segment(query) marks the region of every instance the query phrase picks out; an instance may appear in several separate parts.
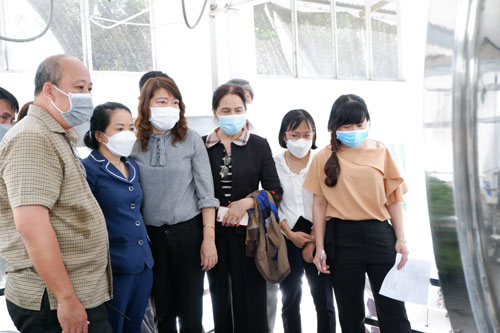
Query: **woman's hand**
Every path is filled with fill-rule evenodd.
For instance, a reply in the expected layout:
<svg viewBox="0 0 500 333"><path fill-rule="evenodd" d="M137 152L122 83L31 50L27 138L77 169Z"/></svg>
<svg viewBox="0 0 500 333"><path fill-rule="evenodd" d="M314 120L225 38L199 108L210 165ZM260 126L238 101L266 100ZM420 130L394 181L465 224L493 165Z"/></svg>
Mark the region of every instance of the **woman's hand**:
<svg viewBox="0 0 500 333"><path fill-rule="evenodd" d="M400 262L397 267L398 269L402 269L405 265L408 260L409 251L408 250L406 245L406 241L401 239L402 240L398 239L395 245L395 249L397 253L401 253L402 255Z"/></svg>
<svg viewBox="0 0 500 333"><path fill-rule="evenodd" d="M311 241L311 242L306 243L302 251L302 255L305 262L306 261L308 263L313 263L313 261L314 257L313 257L315 246L315 242Z"/></svg>
<svg viewBox="0 0 500 333"><path fill-rule="evenodd" d="M306 243L313 241L313 237L312 236L300 231L294 232L292 230L288 236L289 238L297 248L302 248L304 247Z"/></svg>
<svg viewBox="0 0 500 333"><path fill-rule="evenodd" d="M223 219L222 224L224 226L239 226L240 222L247 210L253 208L253 198L245 198L240 200L233 202L229 204L229 208Z"/></svg>
<svg viewBox="0 0 500 333"><path fill-rule="evenodd" d="M330 274L330 270L328 270L329 267L326 263L327 256L323 249L320 250L319 247L317 250L313 261L317 268L319 272L318 274L319 276L319 273Z"/></svg>
<svg viewBox="0 0 500 333"><path fill-rule="evenodd" d="M207 271L214 267L217 264L218 260L216 245L214 240L203 240L200 251L201 261L202 270Z"/></svg>

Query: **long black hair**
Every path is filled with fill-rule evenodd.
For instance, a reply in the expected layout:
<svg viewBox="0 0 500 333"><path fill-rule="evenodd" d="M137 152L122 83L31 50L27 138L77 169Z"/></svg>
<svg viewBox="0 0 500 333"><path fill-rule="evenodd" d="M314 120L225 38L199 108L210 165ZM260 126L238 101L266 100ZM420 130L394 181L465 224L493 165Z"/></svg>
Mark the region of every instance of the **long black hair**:
<svg viewBox="0 0 500 333"><path fill-rule="evenodd" d="M328 123L328 129L331 133L331 142L332 152L330 157L327 161L324 169L326 176L325 183L328 187L332 187L336 185L341 170L336 152L340 148L341 142L337 139L336 132L338 128L344 125L355 124L359 124L366 120L369 121L370 119L369 113L366 104L362 98L353 94L346 95L341 95L334 103L332 107Z"/></svg>
<svg viewBox="0 0 500 333"><path fill-rule="evenodd" d="M107 102L99 105L94 108L93 114L90 120L90 130L85 133L84 138L84 142L86 146L92 149L99 149L99 143L95 137L96 131L104 132L108 126L110 122L111 114L118 109L122 109L128 111L130 114L131 112L128 107L120 103L116 102Z"/></svg>

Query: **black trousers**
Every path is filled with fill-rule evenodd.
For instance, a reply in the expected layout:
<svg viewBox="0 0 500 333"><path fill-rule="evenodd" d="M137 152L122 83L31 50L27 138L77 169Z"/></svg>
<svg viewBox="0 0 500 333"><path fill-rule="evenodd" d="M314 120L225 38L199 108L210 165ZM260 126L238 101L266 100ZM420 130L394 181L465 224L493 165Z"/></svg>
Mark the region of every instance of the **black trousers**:
<svg viewBox="0 0 500 333"><path fill-rule="evenodd" d="M245 243L246 227L222 227L220 223L216 223L216 243L218 254L218 264L208 272L214 317L215 333L268 333L267 315L266 282L257 270L254 258L245 256Z"/></svg>
<svg viewBox="0 0 500 333"><path fill-rule="evenodd" d="M50 310L50 305L46 291L43 296L40 311L35 311L22 308L7 300L7 308L10 316L14 324L19 331L23 333L58 333L63 331L59 323L56 310ZM108 319L108 313L105 303L97 307L86 310L89 323L88 330L89 333L111 333L112 329Z"/></svg>
<svg viewBox="0 0 500 333"><path fill-rule="evenodd" d="M335 311L333 299L333 289L328 275L324 274L318 275L318 271L313 263L308 263L303 260L302 253L302 249L298 248L287 238L285 238L288 252L288 257L291 268L291 272L284 281L280 284L280 288L282 295L282 315L284 330L285 333L298 333L302 332L300 311L300 307L302 292L302 278L305 272L311 291L317 314L317 333L334 333L336 328Z"/></svg>
<svg viewBox="0 0 500 333"><path fill-rule="evenodd" d="M158 329L160 333L169 332L177 332L177 317L179 321L180 332L199 333L203 332L202 323L202 305L204 272L201 268L200 250L203 236L201 214L192 219L170 226L154 227L149 225L147 228L151 243L152 252L155 263L153 270L153 285L152 292L155 302L156 314L158 321Z"/></svg>
<svg viewBox="0 0 500 333"><path fill-rule="evenodd" d="M386 221L369 220L359 221L349 221L337 219L332 219L327 222L325 238L333 238L335 251L331 258L327 246L327 259L330 266L332 282L335 292L340 323L343 333L365 333L364 321L365 317L364 295L365 279L365 274L368 275L374 297L380 329L382 333L410 333L411 329L407 316L404 303L378 294L383 281L387 273L394 264L396 254L395 247L396 238L392 226Z"/></svg>

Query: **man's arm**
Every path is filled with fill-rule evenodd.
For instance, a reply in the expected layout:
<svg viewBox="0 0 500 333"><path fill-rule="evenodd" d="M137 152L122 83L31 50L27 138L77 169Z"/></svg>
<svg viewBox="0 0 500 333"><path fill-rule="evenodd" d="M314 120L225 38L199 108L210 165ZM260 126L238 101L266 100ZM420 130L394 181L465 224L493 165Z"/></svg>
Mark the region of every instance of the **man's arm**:
<svg viewBox="0 0 500 333"><path fill-rule="evenodd" d="M49 210L44 206L36 205L14 207L13 212L16 228L21 235L29 256L33 263L35 268L39 275L45 282L47 286L54 294L58 302L58 319L64 332L87 332L87 315L85 309L76 296L71 281L64 265L58 241L49 219Z"/></svg>

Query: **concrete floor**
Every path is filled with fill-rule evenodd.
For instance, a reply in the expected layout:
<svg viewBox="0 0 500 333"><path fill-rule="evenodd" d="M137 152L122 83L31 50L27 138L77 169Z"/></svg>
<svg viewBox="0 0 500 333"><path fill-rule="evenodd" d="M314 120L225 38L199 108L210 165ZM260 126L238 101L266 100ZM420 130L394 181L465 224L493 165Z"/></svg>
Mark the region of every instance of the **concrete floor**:
<svg viewBox="0 0 500 333"><path fill-rule="evenodd" d="M431 286L429 290L428 306L407 303L406 305L409 319L413 329L423 332L434 333L443 333L452 332L449 320L446 314L446 310L442 306L442 301L439 297L439 289ZM308 333L312 333L316 332L316 315L314 305L306 279L304 277L303 284L303 299L301 304L302 324L303 332ZM6 308L5 297L0 297L0 333L12 331L17 332L11 321ZM208 294L204 296L204 308L203 325L207 331L213 328L213 324L210 297ZM276 321L274 333L282 333L283 330L280 313L281 305L281 296L278 294L278 301ZM378 330L370 327L366 327L374 333ZM341 332L340 328L337 323L337 332ZM207 281L205 286L208 288Z"/></svg>

